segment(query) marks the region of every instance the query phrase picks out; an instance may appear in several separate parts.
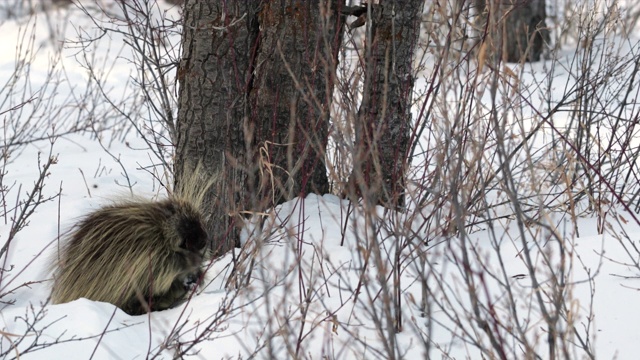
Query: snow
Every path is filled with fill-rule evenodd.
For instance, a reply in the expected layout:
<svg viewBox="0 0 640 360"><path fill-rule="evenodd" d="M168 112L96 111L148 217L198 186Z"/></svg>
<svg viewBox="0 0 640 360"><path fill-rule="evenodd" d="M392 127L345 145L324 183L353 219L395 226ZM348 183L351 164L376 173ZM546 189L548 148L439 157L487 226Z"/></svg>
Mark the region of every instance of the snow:
<svg viewBox="0 0 640 360"><path fill-rule="evenodd" d="M473 321L473 298L468 296L471 281L477 292L483 318L490 313L503 334L521 329L538 354L546 354L548 327L543 314L554 306L548 300L557 281L564 281L560 327L572 345L585 340L598 358L636 359L640 334L640 312L635 310L640 289L637 246L640 227L622 207L608 207L604 226L599 215L587 214L573 221L571 211L547 212L541 227L525 226L522 230L512 218L504 217L469 228L468 236L431 238L419 215L428 213L429 207L398 214L378 207L373 213L333 195L313 195L294 199L270 210L263 225L248 224L243 237L244 246L239 267L233 271L232 253L209 264L205 284L185 303L175 308L132 317L110 304L82 299L56 306L48 302L51 283L50 259L55 256L61 234L84 214L116 198L134 195L160 199L167 193L147 170L157 157L138 133L129 132L124 142L120 140L125 124L111 119L115 136L77 133L54 136L16 148L3 170L3 206L10 208L0 225L0 245L8 241L16 198L24 199L49 158L55 159L46 174L42 195L52 199L39 205L26 226L18 232L3 260L0 288L0 355L7 359L113 359L172 358L191 355L201 359L270 358L387 358L389 344L395 344L395 356L406 358L479 359L481 355L469 338L491 348L488 338ZM83 91L93 83L82 63L80 48L66 47L58 57L48 29L49 22L70 20L64 38L74 38L77 29L91 29L92 23L76 8L55 10L47 17L8 19L0 24L3 37L0 48L0 82L8 81L16 68L16 50L23 41L22 33L32 36L37 52L30 61L28 76L18 79L26 95L52 99L50 108L28 104L20 115L4 113L5 135L14 116L20 124L32 109L43 122L37 124L39 137L63 133L89 112L82 106L70 107L74 100L99 114L107 114L107 104L84 104ZM134 71L128 60L133 56L121 43L122 39L111 33L101 47L87 49L92 56L109 65L101 76L109 94L118 94L124 105L136 105L128 79ZM395 335L392 330L394 267L396 255L402 259L399 281L403 329ZM567 58L562 58L558 84L572 84L574 69ZM548 64L536 64L521 76L524 83L536 84L535 75L542 73ZM521 350L507 358L523 357L526 352L516 340L504 337L505 347ZM39 89L53 71L63 79L55 88ZM423 282L430 291L430 306L422 307ZM0 113L20 103L19 97L0 104ZM587 358L578 344L568 352L575 358ZM534 271L541 287L535 291L529 271ZM620 41L625 52L638 48ZM555 96L562 96L563 89L548 89ZM532 263L527 264L524 248L529 249ZM58 117L45 117L53 108ZM537 298L543 292L545 309ZM426 80L418 79L419 86L428 86ZM511 305L517 309L518 317L514 319ZM544 143L544 138L536 138L536 146ZM468 260L468 268L459 265Z"/></svg>

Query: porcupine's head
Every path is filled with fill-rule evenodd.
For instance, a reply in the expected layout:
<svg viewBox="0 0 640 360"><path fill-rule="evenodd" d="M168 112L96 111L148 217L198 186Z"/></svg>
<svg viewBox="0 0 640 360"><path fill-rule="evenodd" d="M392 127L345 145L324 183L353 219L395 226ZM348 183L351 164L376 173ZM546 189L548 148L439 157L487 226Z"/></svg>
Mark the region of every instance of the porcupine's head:
<svg viewBox="0 0 640 360"><path fill-rule="evenodd" d="M170 199L159 203L170 215L163 226L165 238L174 254L173 258L176 262L175 267L183 270L185 276L192 275L197 271L205 257L209 246L209 237L205 227L205 223L201 212L196 208L190 202L177 199Z"/></svg>
<svg viewBox="0 0 640 360"><path fill-rule="evenodd" d="M204 221L199 211L194 208L191 204L179 200L175 200L167 203L168 210L175 214L174 220L169 224L173 227L169 231L174 234L177 241L174 245L181 249L191 252L199 253L203 252L209 241L209 237L205 228Z"/></svg>

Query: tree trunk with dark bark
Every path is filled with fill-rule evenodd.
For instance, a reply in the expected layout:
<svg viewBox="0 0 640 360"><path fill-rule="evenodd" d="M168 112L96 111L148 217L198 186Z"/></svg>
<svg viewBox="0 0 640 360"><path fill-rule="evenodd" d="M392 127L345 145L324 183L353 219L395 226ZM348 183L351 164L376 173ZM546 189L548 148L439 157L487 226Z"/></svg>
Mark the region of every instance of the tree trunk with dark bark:
<svg viewBox="0 0 640 360"><path fill-rule="evenodd" d="M539 61L550 39L549 31L546 25L546 0L476 0L476 5L481 19L480 23L485 25L487 20L491 21L488 29L496 40L494 44L499 47L502 60L509 62L519 62L523 60L530 62ZM488 18L488 14L493 14L492 20Z"/></svg>
<svg viewBox="0 0 640 360"><path fill-rule="evenodd" d="M332 95L338 49L341 44L342 19L337 13L338 0L314 2L288 0L256 1L190 0L184 4L183 55L177 74L180 84L175 168L176 188L198 165L207 177L213 177L217 180L206 198L208 229L213 236L214 250L218 255L228 251L236 243L242 214L246 211L258 212L293 197L311 192L324 193L329 191L324 158L327 139L330 102Z"/></svg>
<svg viewBox="0 0 640 360"><path fill-rule="evenodd" d="M525 55L528 61L539 61L545 48L545 44L549 42L549 32L546 26L546 17L545 0L513 0L506 19L504 32L505 36L505 43L506 61L511 62L518 62Z"/></svg>
<svg viewBox="0 0 640 360"><path fill-rule="evenodd" d="M365 49L365 77L362 101L355 126L356 140L355 153L353 157L354 166L349 181L349 192L359 195L375 204L380 204L390 208L403 207L406 181L405 177L408 164L409 137L411 125L411 114L410 110L414 80L412 62L419 38L420 21L424 0L397 0L381 2L367 10L368 37Z"/></svg>
<svg viewBox="0 0 640 360"><path fill-rule="evenodd" d="M342 39L342 18L338 16L337 1L274 0L264 2L258 16L260 32L253 86L250 93L254 137L256 141L257 159L263 176L260 185L261 193L275 205L299 195L303 196L311 192L323 194L329 191L325 163L325 151L328 135L329 107L331 100L338 52Z"/></svg>
<svg viewBox="0 0 640 360"><path fill-rule="evenodd" d="M177 185L199 165L205 177L216 178L215 182L206 197L205 205L209 233L213 235L213 249L216 254L223 254L234 246L237 240L239 212L244 209L244 203L248 197L248 157L244 130L250 117L247 98L252 62L252 50L255 46L258 29L255 17L259 3L252 1L187 1L184 8L182 41L183 53L178 70L179 91L178 136L175 152L175 176Z"/></svg>

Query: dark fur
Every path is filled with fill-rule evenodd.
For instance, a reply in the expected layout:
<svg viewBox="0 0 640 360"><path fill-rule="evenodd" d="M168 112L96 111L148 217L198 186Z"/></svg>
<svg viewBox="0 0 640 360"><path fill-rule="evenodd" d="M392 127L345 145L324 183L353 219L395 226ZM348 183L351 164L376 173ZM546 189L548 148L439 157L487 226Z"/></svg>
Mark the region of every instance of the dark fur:
<svg viewBox="0 0 640 360"><path fill-rule="evenodd" d="M187 200L169 199L157 202L139 201L125 202L104 207L88 215L76 225L68 235L60 251L59 259L54 263L54 284L52 294L52 303L64 303L83 297L88 299L112 303L131 315L143 314L150 311L167 309L184 300L192 287L202 277L201 266L209 240L200 211Z"/></svg>

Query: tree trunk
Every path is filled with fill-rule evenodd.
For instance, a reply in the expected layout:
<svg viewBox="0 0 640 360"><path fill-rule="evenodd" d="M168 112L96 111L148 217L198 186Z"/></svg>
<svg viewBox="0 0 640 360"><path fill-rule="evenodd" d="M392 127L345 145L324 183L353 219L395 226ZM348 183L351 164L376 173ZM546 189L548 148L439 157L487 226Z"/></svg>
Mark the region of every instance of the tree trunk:
<svg viewBox="0 0 640 360"><path fill-rule="evenodd" d="M213 236L214 252L219 255L229 250L236 242L242 214L245 210L259 212L284 200L313 191L323 193L329 191L324 158L327 139L329 113L338 49L341 44L342 19L337 14L337 0L328 3L287 0L257 1L192 0L184 3L183 54L178 71L179 89L178 130L175 165L176 189L199 165L206 178L215 177L216 183L206 197L205 207L208 211L208 229Z"/></svg>
<svg viewBox="0 0 640 360"><path fill-rule="evenodd" d="M338 52L342 37L342 20L337 11L338 0L323 1L275 0L264 2L258 17L260 32L253 86L250 93L250 101L253 113L256 158L263 176L259 186L264 199L269 199L272 206L299 195L303 196L310 192L321 193L329 192L325 163L325 150L328 134L329 107L331 100Z"/></svg>
<svg viewBox="0 0 640 360"><path fill-rule="evenodd" d="M519 62L524 55L528 61L539 61L545 45L549 40L549 33L546 27L546 19L545 0L512 0L506 10L508 14L506 18L505 24L503 32L505 40L504 45L505 58L507 62Z"/></svg>
<svg viewBox="0 0 640 360"><path fill-rule="evenodd" d="M414 81L412 62L419 37L420 21L424 0L397 0L383 2L368 9L367 22L370 28L365 49L365 76L363 98L355 125L356 141L353 170L350 176L348 191L361 196L372 203L385 205L390 208L402 207L404 203L405 178L408 162L409 137L411 125L411 97Z"/></svg>
<svg viewBox="0 0 640 360"><path fill-rule="evenodd" d="M244 209L249 182L247 166L248 162L244 129L248 121L249 112L247 98L252 62L251 56L256 40L258 29L255 17L259 3L254 1L243 1L203 0L186 2L184 9L184 22L182 38L183 54L178 70L179 91L178 136L175 152L175 166L176 189L186 174L192 173L199 164L204 176L217 179L207 195L205 202L208 230L213 237L213 250L216 255L223 254L237 243L239 212Z"/></svg>
<svg viewBox="0 0 640 360"><path fill-rule="evenodd" d="M496 32L493 36L500 41L495 45L500 45L502 60L509 62L519 62L523 59L528 62L539 61L550 38L549 31L546 26L546 0L476 0L476 4L483 25L488 19L487 14L491 13L497 15L493 17L492 22L488 28L490 32Z"/></svg>

